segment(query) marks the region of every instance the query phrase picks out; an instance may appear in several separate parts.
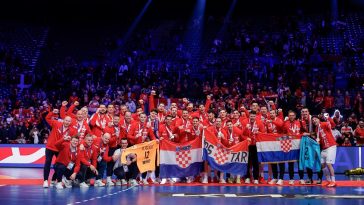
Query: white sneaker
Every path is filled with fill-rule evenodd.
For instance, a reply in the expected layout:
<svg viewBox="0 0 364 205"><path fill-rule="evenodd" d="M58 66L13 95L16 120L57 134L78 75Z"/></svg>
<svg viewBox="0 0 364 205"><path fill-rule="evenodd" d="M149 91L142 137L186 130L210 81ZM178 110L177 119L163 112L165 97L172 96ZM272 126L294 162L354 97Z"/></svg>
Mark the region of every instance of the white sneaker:
<svg viewBox="0 0 364 205"><path fill-rule="evenodd" d="M127 181L124 179L121 180L121 185L127 185Z"/></svg>
<svg viewBox="0 0 364 205"><path fill-rule="evenodd" d="M250 184L251 183L250 178L246 178L245 180L245 184Z"/></svg>
<svg viewBox="0 0 364 205"><path fill-rule="evenodd" d="M83 182L81 183L80 184L80 188L88 188L90 186L88 185L84 182Z"/></svg>
<svg viewBox="0 0 364 205"><path fill-rule="evenodd" d="M171 178L170 181L171 183L175 183L180 182L180 178Z"/></svg>
<svg viewBox="0 0 364 205"><path fill-rule="evenodd" d="M72 181L71 180L67 180L65 177L63 180L62 178L62 181L65 187L68 188L72 188Z"/></svg>
<svg viewBox="0 0 364 205"><path fill-rule="evenodd" d="M60 189L58 190L64 189L63 184L62 186L62 182L58 182L56 185L56 189Z"/></svg>
<svg viewBox="0 0 364 205"><path fill-rule="evenodd" d="M277 179L272 179L272 180L267 183L271 185L272 185L277 183Z"/></svg>
<svg viewBox="0 0 364 205"><path fill-rule="evenodd" d="M241 184L241 179L242 178L238 177L236 179L236 184Z"/></svg>
<svg viewBox="0 0 364 205"><path fill-rule="evenodd" d="M294 185L295 181L293 180L289 180L289 185Z"/></svg>
<svg viewBox="0 0 364 205"><path fill-rule="evenodd" d="M276 184L277 185L278 185L282 186L284 181L281 179L279 179Z"/></svg>
<svg viewBox="0 0 364 205"><path fill-rule="evenodd" d="M111 180L107 180L106 185L109 186L115 186L115 185Z"/></svg>
<svg viewBox="0 0 364 205"><path fill-rule="evenodd" d="M43 188L49 188L48 180L45 180L43 183Z"/></svg>
<svg viewBox="0 0 364 205"><path fill-rule="evenodd" d="M96 180L94 184L95 187L104 187L105 185L102 181L101 179L97 180Z"/></svg>
<svg viewBox="0 0 364 205"><path fill-rule="evenodd" d="M204 175L202 179L202 182L200 183L207 184L208 184L208 176L206 175Z"/></svg>
<svg viewBox="0 0 364 205"><path fill-rule="evenodd" d="M300 185L305 185L306 184L304 180L302 178L299 182Z"/></svg>
<svg viewBox="0 0 364 205"><path fill-rule="evenodd" d="M121 180L117 179L115 183L116 186L121 186Z"/></svg>
<svg viewBox="0 0 364 205"><path fill-rule="evenodd" d="M167 183L167 179L165 178L163 178L160 183L161 185L162 183L162 185Z"/></svg>
<svg viewBox="0 0 364 205"><path fill-rule="evenodd" d="M149 181L148 183L147 179L143 179L142 181L143 185L149 185Z"/></svg>
<svg viewBox="0 0 364 205"><path fill-rule="evenodd" d="M226 182L224 178L220 178L219 183L222 184L226 184Z"/></svg>
<svg viewBox="0 0 364 205"><path fill-rule="evenodd" d="M190 176L192 177L186 177L187 181L186 179L186 183L192 183L194 181L194 177Z"/></svg>
<svg viewBox="0 0 364 205"><path fill-rule="evenodd" d="M259 184L259 181L258 180L254 180L253 184L254 183L255 184Z"/></svg>
<svg viewBox="0 0 364 205"><path fill-rule="evenodd" d="M130 180L130 186L137 186L138 184L138 183L135 179L131 179L133 180Z"/></svg>

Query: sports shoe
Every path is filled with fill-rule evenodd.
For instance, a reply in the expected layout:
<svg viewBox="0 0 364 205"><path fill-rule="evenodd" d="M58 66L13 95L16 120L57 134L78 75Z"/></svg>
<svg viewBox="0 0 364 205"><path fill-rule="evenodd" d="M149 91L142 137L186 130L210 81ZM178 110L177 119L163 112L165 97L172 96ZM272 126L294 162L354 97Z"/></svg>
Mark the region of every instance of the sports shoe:
<svg viewBox="0 0 364 205"><path fill-rule="evenodd" d="M115 184L117 186L121 186L122 182L121 184L121 180L118 179Z"/></svg>
<svg viewBox="0 0 364 205"><path fill-rule="evenodd" d="M208 184L208 177L206 173L202 178L202 179L201 183L206 184Z"/></svg>
<svg viewBox="0 0 364 205"><path fill-rule="evenodd" d="M279 179L276 184L277 185L278 185L282 186L284 182L282 179Z"/></svg>
<svg viewBox="0 0 364 205"><path fill-rule="evenodd" d="M322 183L322 179L318 179L316 183L317 185L321 185Z"/></svg>
<svg viewBox="0 0 364 205"><path fill-rule="evenodd" d="M115 186L115 185L111 180L107 180L106 185L107 186Z"/></svg>
<svg viewBox="0 0 364 205"><path fill-rule="evenodd" d="M43 183L43 188L49 188L48 180L45 180Z"/></svg>
<svg viewBox="0 0 364 205"><path fill-rule="evenodd" d="M246 184L250 184L251 183L250 178L246 178L244 183Z"/></svg>
<svg viewBox="0 0 364 205"><path fill-rule="evenodd" d="M172 184L175 183L180 182L180 179L178 178L171 178L170 181Z"/></svg>
<svg viewBox="0 0 364 205"><path fill-rule="evenodd" d="M56 185L56 189L60 189L58 190L64 189L63 184L62 186L62 182L58 182Z"/></svg>
<svg viewBox="0 0 364 205"><path fill-rule="evenodd" d="M127 181L124 179L121 180L121 185L127 185Z"/></svg>
<svg viewBox="0 0 364 205"><path fill-rule="evenodd" d="M94 186L97 187L104 187L105 186L105 182L104 184L101 179L99 179L95 181Z"/></svg>
<svg viewBox="0 0 364 205"><path fill-rule="evenodd" d="M272 179L272 180L267 183L271 185L272 185L276 184L278 180L276 179Z"/></svg>
<svg viewBox="0 0 364 205"><path fill-rule="evenodd" d="M259 184L259 181L258 180L254 180L253 183L255 184Z"/></svg>
<svg viewBox="0 0 364 205"><path fill-rule="evenodd" d="M133 180L130 180L130 186L137 186L138 184L138 183L135 179L131 179Z"/></svg>
<svg viewBox="0 0 364 205"><path fill-rule="evenodd" d="M232 184L234 181L232 177L229 177L227 183Z"/></svg>
<svg viewBox="0 0 364 205"><path fill-rule="evenodd" d="M266 182L264 178L265 177L259 177L259 183L262 184L266 184Z"/></svg>
<svg viewBox="0 0 364 205"><path fill-rule="evenodd" d="M90 186L88 185L84 182L83 182L81 183L80 184L80 188L88 188Z"/></svg>
<svg viewBox="0 0 364 205"><path fill-rule="evenodd" d="M238 177L236 179L236 184L241 184L241 179L242 178Z"/></svg>
<svg viewBox="0 0 364 205"><path fill-rule="evenodd" d="M162 183L162 185L167 183L167 179L165 178L163 178L160 183L161 185Z"/></svg>
<svg viewBox="0 0 364 205"><path fill-rule="evenodd" d="M186 183L192 183L194 181L194 177L190 176L192 177L186 177Z"/></svg>
<svg viewBox="0 0 364 205"><path fill-rule="evenodd" d="M294 185L295 183L295 181L293 180L289 180L289 185Z"/></svg>
<svg viewBox="0 0 364 205"><path fill-rule="evenodd" d="M63 178L62 181L65 187L68 188L72 188L72 181L70 180L65 179L67 178Z"/></svg>
<svg viewBox="0 0 364 205"><path fill-rule="evenodd" d="M305 181L306 186L307 185L309 185L313 184L313 180L311 179L309 179Z"/></svg>
<svg viewBox="0 0 364 205"><path fill-rule="evenodd" d="M220 178L219 183L222 184L226 184L226 182L224 178Z"/></svg>
<svg viewBox="0 0 364 205"><path fill-rule="evenodd" d="M149 183L147 179L143 179L142 182L143 185L149 185Z"/></svg>
<svg viewBox="0 0 364 205"><path fill-rule="evenodd" d="M336 183L332 181L333 182L331 182L326 186L328 187L332 188L330 187L336 187Z"/></svg>
<svg viewBox="0 0 364 205"><path fill-rule="evenodd" d="M305 181L302 179L300 179L299 182L300 185L305 185Z"/></svg>

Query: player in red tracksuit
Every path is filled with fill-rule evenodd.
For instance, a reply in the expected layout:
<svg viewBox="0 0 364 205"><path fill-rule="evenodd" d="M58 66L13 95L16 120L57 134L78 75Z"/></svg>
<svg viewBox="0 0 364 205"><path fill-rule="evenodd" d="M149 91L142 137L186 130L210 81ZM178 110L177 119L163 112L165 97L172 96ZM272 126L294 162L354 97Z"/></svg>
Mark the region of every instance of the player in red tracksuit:
<svg viewBox="0 0 364 205"><path fill-rule="evenodd" d="M80 169L80 187L89 187L89 185L84 181L86 181L93 177L94 173L96 175L98 174L97 167L97 150L93 145L94 137L91 135L86 135L84 141L80 146L80 159L81 165L80 163L81 168Z"/></svg>
<svg viewBox="0 0 364 205"><path fill-rule="evenodd" d="M103 175L104 177L104 172L107 167L109 162L112 161L112 156L110 156L109 146L111 137L110 133L106 132L101 138L98 138L94 140L93 145L94 146L96 150L97 162L97 169L98 173L96 176L95 186L105 186L105 185L102 181ZM108 186L114 186L115 184L111 181L112 171L110 174L108 171L110 170L107 170L107 175L106 184ZM117 182L119 186L122 183L118 182ZM115 119L116 118L112 119L115 120ZM112 166L111 169L113 168Z"/></svg>
<svg viewBox="0 0 364 205"><path fill-rule="evenodd" d="M146 119L147 118L145 113L140 113L139 116L139 122L135 122L131 127L128 133L128 138L129 142L133 145L142 143L154 140L156 140L156 138L152 128L147 126ZM154 172L148 172L148 176L146 171L145 173L142 173L142 183L145 184L149 184L147 180L148 177L150 176L152 180L154 180L152 175L154 175Z"/></svg>
<svg viewBox="0 0 364 205"><path fill-rule="evenodd" d="M126 111L125 114L125 115L122 119L121 117L119 122L120 126L120 138L127 138L128 134L132 124L134 123L132 116L132 113L130 111Z"/></svg>
<svg viewBox="0 0 364 205"><path fill-rule="evenodd" d="M79 140L77 136L77 135L72 136L68 135L64 135L63 137L58 140L57 141L54 145L59 150L59 154L56 160L55 169L56 169L57 179L57 183L56 188L59 189L63 189L62 181L62 177L65 176L66 178L64 181L65 186L68 188L72 187L72 183L71 180L75 180L78 172L79 172L80 168L80 156L78 148Z"/></svg>
<svg viewBox="0 0 364 205"><path fill-rule="evenodd" d="M104 130L106 127L111 121L111 119L107 114L105 105L101 104L94 115L90 118L90 125L92 129L92 133L98 137L101 137L104 132Z"/></svg>
<svg viewBox="0 0 364 205"><path fill-rule="evenodd" d="M54 108L53 112L49 112L46 117L46 122L50 125L52 129L47 141L45 153L46 161L45 159L44 172L44 180L43 185L44 189L49 187L48 181L50 170L52 160L53 156L58 156L58 149L55 145L55 144L58 140L63 138L65 136L73 136L77 134L77 131L70 126L71 124L72 119L69 117L65 117L63 121L63 122L55 120L54 117L58 116L59 110ZM52 182L51 185L55 185L56 175L54 174L52 178Z"/></svg>
<svg viewBox="0 0 364 205"><path fill-rule="evenodd" d="M190 141L191 141L197 138L202 137L203 131L203 127L200 123L199 118L195 117L192 121L192 125L187 125L187 122L184 127L182 124L182 129L179 128L178 133L178 137L177 141L180 143L184 143ZM187 183L192 183L194 180L194 176L188 176L190 177L186 177ZM203 181L203 183L208 183L206 179L206 177ZM184 116L186 111L186 110L184 110L183 113Z"/></svg>
<svg viewBox="0 0 364 205"><path fill-rule="evenodd" d="M216 121L215 116L215 114L212 110L208 112L208 116L207 120L206 120L202 123L204 127L205 128L214 127Z"/></svg>
<svg viewBox="0 0 364 205"><path fill-rule="evenodd" d="M81 144L84 138L87 134L92 134L91 130L87 122L88 121L84 119L84 114L82 110L77 111L76 115L69 111L74 109L78 104L77 100L69 109L66 113L66 106L68 103L67 101L63 101L62 104L62 106L60 110L60 117L63 118L67 116L70 116L72 119L71 126L78 131L79 137L79 139L81 140Z"/></svg>
<svg viewBox="0 0 364 205"><path fill-rule="evenodd" d="M175 142L177 138L177 134L178 130L172 123L172 117L171 115L167 115L165 119L165 124L161 124L161 125L158 131L159 132L160 140L167 140Z"/></svg>
<svg viewBox="0 0 364 205"><path fill-rule="evenodd" d="M146 115L145 113L141 113L140 115L139 113L139 122L135 122L132 124L127 136L128 139L131 145L132 144L133 145L142 143L148 141L154 140L156 139L153 131L150 127L147 126L146 121Z"/></svg>
<svg viewBox="0 0 364 205"><path fill-rule="evenodd" d="M281 119L276 116L276 111L274 110L272 110L268 113L270 114L270 118L266 120L266 122L265 124L267 133L278 134L283 133L283 127L284 123ZM274 164L270 164L272 171L273 175L272 180L268 182L268 184L272 184L283 185L283 182L285 170L285 163L272 163ZM278 165L279 167L279 178L278 175Z"/></svg>
<svg viewBox="0 0 364 205"><path fill-rule="evenodd" d="M114 118L113 119L112 123L107 126L104 131L105 133L109 133L110 135L108 150L105 155L111 158L116 150L118 149L122 138L122 129L120 125L120 117L116 115L112 117ZM112 175L115 162L113 160L109 160L107 163L107 179L110 179L110 180L107 181L107 184L112 186L111 180ZM121 184L119 181L117 181L118 185ZM98 175L103 175L103 172ZM127 136L123 137L126 138L126 137ZM99 184L102 185L102 183Z"/></svg>
<svg viewBox="0 0 364 205"><path fill-rule="evenodd" d="M248 139L247 138L243 136L243 134L242 130L235 126L231 120L227 120L226 124L226 128L225 128L227 136L226 137L228 145L227 147L231 147L246 139ZM241 182L241 176L239 173L234 180L234 176L232 174L228 179L228 183L234 183L235 180L235 183L240 184Z"/></svg>
<svg viewBox="0 0 364 205"><path fill-rule="evenodd" d="M295 112L290 110L288 113L288 120L284 122L283 128L283 132L284 134L296 136L301 135L301 125L300 121L296 119L296 114ZM294 185L294 162L290 162L288 163L289 173L289 179L290 177L289 183L290 185ZM299 182L301 185L306 183L305 182L303 179L303 170L299 170L299 176L300 180Z"/></svg>
<svg viewBox="0 0 364 205"><path fill-rule="evenodd" d="M191 114L191 116L192 118L197 117L201 123L207 120L208 118L208 111L210 107L211 103L211 96L209 95L207 95L207 97L205 105L201 104L199 106L199 110Z"/></svg>
<svg viewBox="0 0 364 205"><path fill-rule="evenodd" d="M223 144L223 145L227 147L229 146L229 142L227 137L228 135L226 129L222 127L222 122L221 118L217 117L213 126L208 127L207 130L214 134L214 136L216 136L219 142ZM214 170L214 174L215 176L219 176L217 180L220 182L218 183L224 184L226 183L225 179L224 174L223 172L219 172L219 175L217 170Z"/></svg>
<svg viewBox="0 0 364 205"><path fill-rule="evenodd" d="M240 114L238 110L234 110L232 116L232 122L234 126L240 129L242 129L242 117L241 119Z"/></svg>
<svg viewBox="0 0 364 205"><path fill-rule="evenodd" d="M176 126L178 130L178 139L175 140L180 143L190 141L188 133L192 132L191 131L192 124L190 119L189 118L189 114L187 110L183 110L182 114L182 118L181 118L176 121Z"/></svg>
<svg viewBox="0 0 364 205"><path fill-rule="evenodd" d="M321 167L323 171L325 174L326 178L329 182L326 187L334 187L336 186L335 179L335 174L333 166L334 163L335 165L336 153L336 142L334 137L332 133L330 122L320 122L320 120L317 116L313 116L312 118L313 122L316 127L317 139L319 141L321 148Z"/></svg>
<svg viewBox="0 0 364 205"><path fill-rule="evenodd" d="M255 184L259 184L258 177L259 179L259 165L257 153L256 140L256 136L259 132L261 133L265 133L265 129L263 124L262 122L257 120L257 114L255 111L251 111L249 115L249 119L243 122L243 135L246 136L251 139L251 142L249 146L249 156L248 161L249 167L252 166L253 170L254 185ZM250 184L250 167L247 171L245 178L245 182L246 184Z"/></svg>

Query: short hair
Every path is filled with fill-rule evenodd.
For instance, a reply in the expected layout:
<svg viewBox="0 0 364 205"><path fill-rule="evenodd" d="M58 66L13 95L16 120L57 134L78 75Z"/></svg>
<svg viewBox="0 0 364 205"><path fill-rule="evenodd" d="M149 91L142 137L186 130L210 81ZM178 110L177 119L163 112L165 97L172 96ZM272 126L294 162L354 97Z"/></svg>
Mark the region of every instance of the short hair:
<svg viewBox="0 0 364 205"><path fill-rule="evenodd" d="M250 114L256 115L257 114L256 111L250 111L249 115Z"/></svg>
<svg viewBox="0 0 364 205"><path fill-rule="evenodd" d="M199 120L199 118L197 117L193 117L193 121L195 119Z"/></svg>
<svg viewBox="0 0 364 205"><path fill-rule="evenodd" d="M158 112L158 110L156 109L152 109L151 112L159 113Z"/></svg>

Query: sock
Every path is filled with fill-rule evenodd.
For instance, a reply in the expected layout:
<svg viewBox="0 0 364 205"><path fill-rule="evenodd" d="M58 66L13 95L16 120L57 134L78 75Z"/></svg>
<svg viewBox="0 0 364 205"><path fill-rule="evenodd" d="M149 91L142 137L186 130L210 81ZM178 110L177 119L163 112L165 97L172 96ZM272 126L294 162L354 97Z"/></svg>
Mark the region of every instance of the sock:
<svg viewBox="0 0 364 205"><path fill-rule="evenodd" d="M326 180L329 181L331 181L330 173L327 167L324 167L326 168L322 169L325 176L326 176Z"/></svg>
<svg viewBox="0 0 364 205"><path fill-rule="evenodd" d="M335 182L335 176L331 176L331 181L334 182Z"/></svg>
<svg viewBox="0 0 364 205"><path fill-rule="evenodd" d="M109 176L107 176L107 181L111 181L111 177Z"/></svg>

